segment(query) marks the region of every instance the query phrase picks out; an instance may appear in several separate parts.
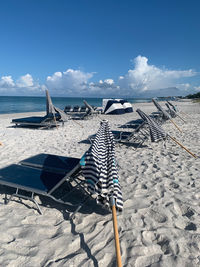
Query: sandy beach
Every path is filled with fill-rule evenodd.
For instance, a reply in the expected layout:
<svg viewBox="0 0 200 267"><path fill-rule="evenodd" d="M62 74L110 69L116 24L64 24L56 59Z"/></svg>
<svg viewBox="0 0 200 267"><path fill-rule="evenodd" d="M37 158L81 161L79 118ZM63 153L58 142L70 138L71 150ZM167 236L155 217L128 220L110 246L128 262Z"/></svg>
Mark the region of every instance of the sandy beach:
<svg viewBox="0 0 200 267"><path fill-rule="evenodd" d="M163 147L163 142L153 143L149 140L140 148L136 150L130 146L116 145L116 156L119 167L119 174L124 203L124 210L118 214L118 225L122 259L122 266L127 267L171 267L176 266L187 267L200 266L200 158L196 159L169 139ZM93 267L112 267L116 266L114 239L111 213L107 212L93 201L88 201L73 219L69 218L69 213L65 206L57 203L46 197L37 196L37 200L41 206L44 215L39 215L32 202L23 199L21 204L16 198L7 205L3 205L5 194L9 189L0 185L0 266L19 267L17 266L36 267L40 266L45 267L76 267L80 266ZM119 126L140 117L135 111L138 107L148 114L157 110L152 103L133 103L134 112L123 115L100 115L91 119L77 122L70 120L62 127L51 130L16 128L10 123L12 119L45 113L17 114L10 114L0 115L0 140L3 144L0 148L0 169L40 153L46 153L80 158L90 145L87 141L88 136L96 133L101 119L108 119L112 130L128 130ZM195 154L200 157L199 145L200 141L200 103L184 102L175 102L185 123L178 116L174 120L181 129L182 133L177 130L172 123L167 122L162 126L167 132L178 140ZM164 108L164 103L160 103Z"/></svg>

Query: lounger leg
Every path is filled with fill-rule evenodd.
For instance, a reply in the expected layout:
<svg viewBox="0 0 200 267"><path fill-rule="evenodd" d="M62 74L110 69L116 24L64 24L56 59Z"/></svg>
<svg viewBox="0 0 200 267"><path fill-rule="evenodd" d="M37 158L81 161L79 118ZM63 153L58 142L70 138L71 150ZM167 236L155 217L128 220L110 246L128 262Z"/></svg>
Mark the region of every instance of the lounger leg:
<svg viewBox="0 0 200 267"><path fill-rule="evenodd" d="M22 195L18 193L19 191L19 189L17 188L15 193L10 196L8 200L7 198L7 194L5 195L5 199L4 203L7 204L11 201L13 197L18 197L20 200L20 202L22 198L28 200L32 201L36 206L39 213L42 215L42 212L40 208L38 203L37 202L34 198L34 194L32 191L31 196L32 197L30 197L23 195Z"/></svg>

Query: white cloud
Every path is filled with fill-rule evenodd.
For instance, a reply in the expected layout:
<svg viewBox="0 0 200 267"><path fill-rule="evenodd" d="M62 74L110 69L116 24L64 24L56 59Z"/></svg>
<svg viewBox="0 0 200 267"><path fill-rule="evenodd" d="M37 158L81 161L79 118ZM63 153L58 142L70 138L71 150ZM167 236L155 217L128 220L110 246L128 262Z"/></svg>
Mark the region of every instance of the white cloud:
<svg viewBox="0 0 200 267"><path fill-rule="evenodd" d="M155 90L157 89L171 87L176 86L178 81L182 78L188 78L196 75L197 73L190 69L188 70L170 70L163 68L159 68L153 65L149 65L148 63L148 59L145 57L139 55L133 60L134 66L134 68L129 70L127 74L122 77L121 75L119 78L119 85L123 88L128 88L133 92L137 91L138 92L144 92L150 90Z"/></svg>
<svg viewBox="0 0 200 267"><path fill-rule="evenodd" d="M0 88L9 88L14 86L15 85L13 80L11 76L2 76L0 82Z"/></svg>
<svg viewBox="0 0 200 267"><path fill-rule="evenodd" d="M44 89L45 86L44 85L40 85L39 83L34 81L34 80L30 74L27 74L20 77L15 81L13 80L12 76L2 76L0 80L0 93L7 95L36 95L41 94L41 93Z"/></svg>
<svg viewBox="0 0 200 267"><path fill-rule="evenodd" d="M196 86L193 88L197 91L200 91L200 86Z"/></svg>
<svg viewBox="0 0 200 267"><path fill-rule="evenodd" d="M48 76L46 80L46 84L49 89L57 93L58 94L74 94L83 92L87 90L88 80L93 77L93 73L86 73L82 71L78 70L68 69L67 71L63 72L55 72L52 76Z"/></svg>
<svg viewBox="0 0 200 267"><path fill-rule="evenodd" d="M34 85L32 76L29 74L25 74L27 75L22 76L17 80L16 85L19 87L30 87Z"/></svg>
<svg viewBox="0 0 200 267"><path fill-rule="evenodd" d="M154 65L149 65L147 57L138 55L133 61L133 68L128 70L125 75L120 75L116 82L112 78L102 79L97 82L91 80L93 77L95 72L90 73L79 70L68 69L63 72L58 71L47 77L45 84L40 84L33 79L32 75L28 73L20 77L15 82L11 76L2 76L0 79L0 93L11 95L9 94L24 95L41 95L44 89L48 88L51 94L61 96L92 96L96 97L113 96L113 97L120 96L144 96L156 94L171 93L186 94L196 90L196 91L200 90L199 84L192 86L189 79L198 74L191 69L187 70L169 70L165 68L161 68ZM165 89L163 91L159 89ZM170 89L170 87L175 89Z"/></svg>

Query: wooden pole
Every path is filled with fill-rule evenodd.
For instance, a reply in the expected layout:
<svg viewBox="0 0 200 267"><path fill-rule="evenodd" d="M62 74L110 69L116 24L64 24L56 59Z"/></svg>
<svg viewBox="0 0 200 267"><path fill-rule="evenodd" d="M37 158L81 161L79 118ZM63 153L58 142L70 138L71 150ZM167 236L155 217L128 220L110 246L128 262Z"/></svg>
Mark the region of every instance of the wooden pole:
<svg viewBox="0 0 200 267"><path fill-rule="evenodd" d="M173 137L169 135L168 135L171 139L185 150L195 158L197 158L197 156L190 151L188 150L190 149L188 149L184 146L178 141Z"/></svg>
<svg viewBox="0 0 200 267"><path fill-rule="evenodd" d="M57 125L55 113L53 113L53 115L56 127L58 130L58 125Z"/></svg>
<svg viewBox="0 0 200 267"><path fill-rule="evenodd" d="M184 112L181 111L180 113L184 114L186 117L191 118L189 115Z"/></svg>
<svg viewBox="0 0 200 267"><path fill-rule="evenodd" d="M176 114L182 121L186 123L186 122L182 117L177 114Z"/></svg>
<svg viewBox="0 0 200 267"><path fill-rule="evenodd" d="M74 120L72 121L74 122L80 126L82 128L84 127L79 123Z"/></svg>
<svg viewBox="0 0 200 267"><path fill-rule="evenodd" d="M182 131L172 119L170 119L170 120L181 133Z"/></svg>
<svg viewBox="0 0 200 267"><path fill-rule="evenodd" d="M112 212L113 226L114 230L115 244L116 253L117 261L117 267L122 267L122 265L120 249L119 236L118 231L117 220L116 211L115 202L113 196L110 199L110 203L112 208Z"/></svg>

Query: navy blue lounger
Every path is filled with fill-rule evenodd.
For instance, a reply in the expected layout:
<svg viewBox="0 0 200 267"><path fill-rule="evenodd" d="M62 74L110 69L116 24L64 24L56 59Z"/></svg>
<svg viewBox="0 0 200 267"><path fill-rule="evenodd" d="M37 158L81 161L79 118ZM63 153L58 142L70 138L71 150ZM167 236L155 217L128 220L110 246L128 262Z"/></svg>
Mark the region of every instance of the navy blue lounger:
<svg viewBox="0 0 200 267"><path fill-rule="evenodd" d="M37 207L38 211L42 214L42 212L38 204L34 198L36 194L43 195L51 198L60 203L78 207L75 212L76 212L80 209L87 198L90 194L87 192L86 187L82 186L87 182L81 176L81 171L80 158L75 158L65 157L48 154L39 154L37 155L19 162L19 164L13 164L1 169L0 170L0 184L5 185L11 187L15 189L15 193L11 195L9 199L5 198L6 205L13 197L17 197L31 200ZM82 189L85 197L82 201L75 205L71 205L66 199L75 189ZM57 191L61 186L66 187L66 181L68 184L68 188L63 188L66 189L66 194L60 196Z"/></svg>

